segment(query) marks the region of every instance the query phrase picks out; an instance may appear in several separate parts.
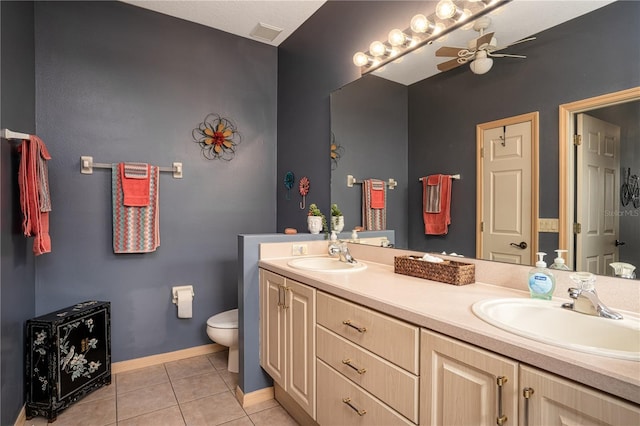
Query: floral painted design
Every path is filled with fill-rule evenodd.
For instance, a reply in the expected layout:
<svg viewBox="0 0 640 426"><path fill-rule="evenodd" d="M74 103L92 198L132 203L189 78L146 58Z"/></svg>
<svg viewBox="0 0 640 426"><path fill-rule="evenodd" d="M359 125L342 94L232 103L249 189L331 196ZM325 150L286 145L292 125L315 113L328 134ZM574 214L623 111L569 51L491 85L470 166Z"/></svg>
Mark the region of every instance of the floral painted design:
<svg viewBox="0 0 640 426"><path fill-rule="evenodd" d="M48 380L46 376L40 375L40 370L38 366L42 360L43 361L43 357L46 357L47 352L45 348L47 338L47 334L45 330L35 333L36 338L33 343L33 351L38 354L38 356L33 369L33 373L38 379L41 384L42 391L46 391L48 386ZM45 358L44 362L46 362Z"/></svg>
<svg viewBox="0 0 640 426"><path fill-rule="evenodd" d="M93 330L94 326L93 318L83 319L69 323L62 328L64 334L60 339L59 348L61 356L60 362L61 370L70 375L72 381L80 377L91 378L93 373L95 373L102 364L94 361L89 362L86 358L86 354L91 350L97 348L98 339L94 338L81 340L81 348L76 348L75 344L70 346L68 338L72 330L78 328L81 324L85 326L90 334Z"/></svg>
<svg viewBox="0 0 640 426"><path fill-rule="evenodd" d="M216 114L208 114L202 123L192 131L192 136L196 143L200 145L204 157L209 160L218 159L229 161L235 156L235 150L237 146L241 141L241 137L235 125L231 121Z"/></svg>

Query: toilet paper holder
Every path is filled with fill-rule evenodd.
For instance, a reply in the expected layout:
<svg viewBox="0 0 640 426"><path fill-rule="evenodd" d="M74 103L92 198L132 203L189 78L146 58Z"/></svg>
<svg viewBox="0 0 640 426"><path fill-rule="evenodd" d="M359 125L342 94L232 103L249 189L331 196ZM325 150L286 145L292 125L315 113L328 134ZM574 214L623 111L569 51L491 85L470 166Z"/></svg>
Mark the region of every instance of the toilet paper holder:
<svg viewBox="0 0 640 426"><path fill-rule="evenodd" d="M184 290L190 290L192 296L195 296L192 285L187 285L183 286L176 286L172 287L172 292L173 298L172 300L174 304L178 304L178 292Z"/></svg>

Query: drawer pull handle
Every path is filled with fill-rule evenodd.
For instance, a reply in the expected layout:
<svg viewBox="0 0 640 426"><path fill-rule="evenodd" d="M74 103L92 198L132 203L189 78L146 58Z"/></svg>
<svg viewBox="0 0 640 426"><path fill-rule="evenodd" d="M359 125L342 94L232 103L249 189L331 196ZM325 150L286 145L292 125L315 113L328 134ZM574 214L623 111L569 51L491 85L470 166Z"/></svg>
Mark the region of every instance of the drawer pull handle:
<svg viewBox="0 0 640 426"><path fill-rule="evenodd" d="M345 359L341 362L354 370L359 374L363 374L366 372L366 368L358 368L355 366L351 364L351 359Z"/></svg>
<svg viewBox="0 0 640 426"><path fill-rule="evenodd" d="M356 412L359 416L363 416L366 414L366 410L362 409L363 410L359 410L358 408L351 404L351 400L348 396L347 398L343 398L343 403L347 404L350 408Z"/></svg>
<svg viewBox="0 0 640 426"><path fill-rule="evenodd" d="M352 324L351 320L345 320L342 322L345 326L346 325L353 328L358 331L358 332L363 333L367 331L366 327L359 327Z"/></svg>
<svg viewBox="0 0 640 426"><path fill-rule="evenodd" d="M503 412L503 396L502 398L504 384L509 380L506 376L498 376L496 382L498 389L498 416L496 420L497 425L502 425L509 419Z"/></svg>

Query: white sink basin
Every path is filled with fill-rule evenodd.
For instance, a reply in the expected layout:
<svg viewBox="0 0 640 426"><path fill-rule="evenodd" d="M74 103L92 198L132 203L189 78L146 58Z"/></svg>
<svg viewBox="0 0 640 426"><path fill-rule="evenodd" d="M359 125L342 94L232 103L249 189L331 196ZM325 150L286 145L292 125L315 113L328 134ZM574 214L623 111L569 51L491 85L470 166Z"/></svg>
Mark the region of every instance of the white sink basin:
<svg viewBox="0 0 640 426"><path fill-rule="evenodd" d="M609 357L636 361L640 361L640 319L625 315L623 320L616 320L587 315L562 308L562 302L531 299L515 299L492 299L476 302L472 307L473 312L481 319L499 328L524 337L573 350Z"/></svg>
<svg viewBox="0 0 640 426"><path fill-rule="evenodd" d="M340 273L361 271L367 268L366 264L360 262L354 263L349 263L343 262L336 258L322 257L309 257L307 258L301 258L292 260L288 262L288 265L294 268L310 271L319 272L323 272Z"/></svg>

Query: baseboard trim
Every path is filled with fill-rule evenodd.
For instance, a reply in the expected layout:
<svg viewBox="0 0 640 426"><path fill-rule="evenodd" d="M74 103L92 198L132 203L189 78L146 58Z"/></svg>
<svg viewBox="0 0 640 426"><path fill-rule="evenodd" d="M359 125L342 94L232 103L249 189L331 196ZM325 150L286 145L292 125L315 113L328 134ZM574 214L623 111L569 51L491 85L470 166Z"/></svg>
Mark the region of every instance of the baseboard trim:
<svg viewBox="0 0 640 426"><path fill-rule="evenodd" d="M26 412L25 405L23 405L19 414L14 424L14 426L25 426L26 422Z"/></svg>
<svg viewBox="0 0 640 426"><path fill-rule="evenodd" d="M289 414L293 418L302 426L319 426L317 422L295 401L294 401L292 397L281 388L278 384L274 383L274 397Z"/></svg>
<svg viewBox="0 0 640 426"><path fill-rule="evenodd" d="M269 400L274 399L274 388L272 387L265 388L255 391L244 394L241 388L238 385L236 388L236 397L240 404L244 408Z"/></svg>
<svg viewBox="0 0 640 426"><path fill-rule="evenodd" d="M117 374L137 369L197 356L223 351L227 349L227 347L214 343L211 344L203 345L176 351L153 355L145 357L112 363L111 369L113 374Z"/></svg>

